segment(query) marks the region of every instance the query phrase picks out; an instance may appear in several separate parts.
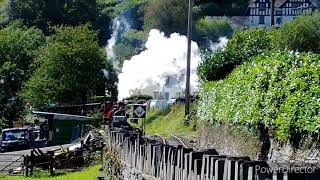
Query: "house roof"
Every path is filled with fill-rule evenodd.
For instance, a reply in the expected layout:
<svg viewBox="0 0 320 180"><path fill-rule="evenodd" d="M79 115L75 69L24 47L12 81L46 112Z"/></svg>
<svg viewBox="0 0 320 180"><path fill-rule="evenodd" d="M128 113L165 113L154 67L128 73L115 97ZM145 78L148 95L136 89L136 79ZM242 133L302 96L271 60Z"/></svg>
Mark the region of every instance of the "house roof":
<svg viewBox="0 0 320 180"><path fill-rule="evenodd" d="M278 8L282 6L282 5L288 1L289 0L275 0L275 7ZM314 7L320 7L320 0L309 0L312 4ZM253 7L254 3L260 0L250 0L249 5L249 7Z"/></svg>
<svg viewBox="0 0 320 180"><path fill-rule="evenodd" d="M276 8L281 6L288 0L275 0L275 6ZM253 7L254 3L260 0L250 0L249 5L249 7Z"/></svg>
<svg viewBox="0 0 320 180"><path fill-rule="evenodd" d="M287 0L276 0L275 3L275 7L277 8L282 6Z"/></svg>
<svg viewBox="0 0 320 180"><path fill-rule="evenodd" d="M313 6L318 7L320 7L320 0L310 0L310 2L311 2Z"/></svg>

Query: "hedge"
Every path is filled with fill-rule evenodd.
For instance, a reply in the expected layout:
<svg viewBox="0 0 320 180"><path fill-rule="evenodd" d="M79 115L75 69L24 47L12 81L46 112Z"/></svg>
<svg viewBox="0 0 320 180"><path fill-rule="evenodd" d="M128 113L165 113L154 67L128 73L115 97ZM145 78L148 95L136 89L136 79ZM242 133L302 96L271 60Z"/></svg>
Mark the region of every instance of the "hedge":
<svg viewBox="0 0 320 180"><path fill-rule="evenodd" d="M300 54L287 51L266 53L255 57L250 61L244 63L233 71L230 75L223 80L208 83L204 84L200 93L200 99L197 114L201 121L208 121L213 124L218 123L233 125L238 125L254 129L258 129L258 124L263 123L278 140L293 142L296 137L300 137L317 134L320 128L320 115L319 111L320 105L320 79L319 75L320 69L320 55L311 53L302 53Z"/></svg>

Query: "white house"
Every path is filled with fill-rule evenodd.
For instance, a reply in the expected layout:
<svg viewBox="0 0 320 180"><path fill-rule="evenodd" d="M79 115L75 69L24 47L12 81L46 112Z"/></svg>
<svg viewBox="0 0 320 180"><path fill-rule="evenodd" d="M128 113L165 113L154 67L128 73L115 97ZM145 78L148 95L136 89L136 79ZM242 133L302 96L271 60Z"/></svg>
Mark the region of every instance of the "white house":
<svg viewBox="0 0 320 180"><path fill-rule="evenodd" d="M285 22L294 19L296 16L309 13L315 8L318 8L320 4L320 0L275 0L275 9L274 13L275 17L275 26L279 26ZM269 28L271 27L270 16L270 1L272 0L251 0L249 4L250 13L249 16L249 26L252 27L264 27Z"/></svg>
<svg viewBox="0 0 320 180"><path fill-rule="evenodd" d="M156 91L154 91L153 98L156 99L161 100L165 100L167 101L172 98L184 96L184 84L180 84L185 81L184 80L185 76L183 75L179 76L181 77L169 76L167 76L165 82L163 86L161 87Z"/></svg>

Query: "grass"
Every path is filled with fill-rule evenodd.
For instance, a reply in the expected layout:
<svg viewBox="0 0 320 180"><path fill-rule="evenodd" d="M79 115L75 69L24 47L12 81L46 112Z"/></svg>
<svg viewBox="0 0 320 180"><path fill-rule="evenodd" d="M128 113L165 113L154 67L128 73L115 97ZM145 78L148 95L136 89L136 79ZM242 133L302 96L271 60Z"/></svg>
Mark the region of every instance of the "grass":
<svg viewBox="0 0 320 180"><path fill-rule="evenodd" d="M78 172L68 173L64 175L52 177L45 176L37 177L29 177L11 176L0 176L0 180L96 180L98 175L100 174L99 168L101 167L100 165L96 165L88 168L82 171Z"/></svg>
<svg viewBox="0 0 320 180"><path fill-rule="evenodd" d="M0 7L1 7L6 4L7 0L0 0Z"/></svg>
<svg viewBox="0 0 320 180"><path fill-rule="evenodd" d="M169 137L176 134L187 133L193 133L192 126L188 126L184 125L184 106L182 105L173 105L175 106L171 107L170 111L163 111L154 109L150 109L147 113L146 124L146 133L149 134L158 134L162 135L166 137Z"/></svg>

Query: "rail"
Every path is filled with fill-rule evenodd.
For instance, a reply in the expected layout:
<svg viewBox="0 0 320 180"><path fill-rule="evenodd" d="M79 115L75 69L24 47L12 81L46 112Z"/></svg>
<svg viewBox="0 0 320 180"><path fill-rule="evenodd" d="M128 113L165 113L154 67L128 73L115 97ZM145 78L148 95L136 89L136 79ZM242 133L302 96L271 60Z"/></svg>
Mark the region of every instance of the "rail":
<svg viewBox="0 0 320 180"><path fill-rule="evenodd" d="M186 143L185 143L181 140L182 139L174 135L172 136L178 143L178 144L182 146L183 148L188 149L189 147L190 146L186 145Z"/></svg>

